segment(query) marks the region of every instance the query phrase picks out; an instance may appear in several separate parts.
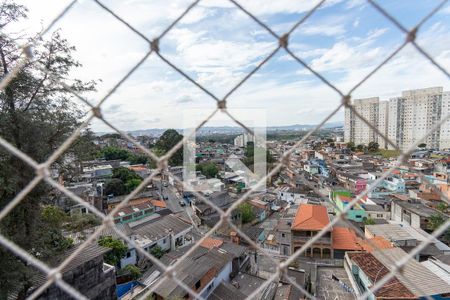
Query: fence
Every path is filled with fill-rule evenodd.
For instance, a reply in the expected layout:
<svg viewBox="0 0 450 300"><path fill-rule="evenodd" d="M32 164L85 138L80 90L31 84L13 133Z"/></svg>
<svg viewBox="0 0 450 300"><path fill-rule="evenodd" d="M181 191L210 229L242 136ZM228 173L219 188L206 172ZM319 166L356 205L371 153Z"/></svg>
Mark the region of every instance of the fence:
<svg viewBox="0 0 450 300"><path fill-rule="evenodd" d="M102 225L79 247L56 268L51 268L0 234L0 244L28 263L47 275L47 281L28 298L34 299L40 296L50 285L55 284L76 299L87 299L84 295L65 282L62 278L61 270L80 254L88 244L96 240L103 229L110 226L121 237L136 248L140 254L146 257L163 270L162 279L171 279L194 298L202 298L196 292L177 278L177 268L183 260L195 250L205 238L209 237L221 225L227 223L247 241L278 266L276 272L262 285L252 292L248 298L253 298L272 282L276 280L286 272L288 266L292 263L308 248L340 220L346 221L344 214L363 197L389 175L398 166L405 161L420 142L449 119L450 115L444 117L424 136L419 139L405 151L401 150L372 124L359 114L353 107L351 101L352 93L394 57L407 45L411 45L438 69L450 79L449 72L435 61L427 52L416 43L418 32L422 25L445 5L448 1L442 1L410 30L407 29L373 0L366 1L404 34L404 42L376 67L347 92L342 91L289 49L289 37L297 29L327 1L321 0L283 35L278 35L266 24L245 8L245 2L240 3L230 0L231 3L265 30L278 42L278 46L223 97L219 97L195 80L161 53L158 42L201 1L195 1L158 36L152 40L123 19L106 5L98 0L93 1L149 44L150 49L137 64L133 66L125 76L119 80L97 105L92 104L61 81L61 86L90 107L90 112L85 121L71 135L46 161L41 163L34 160L0 136L0 145L12 154L21 159L36 171L36 177L0 211L0 221L26 197L28 193L43 180L89 210L104 221ZM129 195L107 215L87 203L50 177L49 167L75 140L94 118L99 119L114 131L133 144L156 162L159 170L167 170L168 160L182 145L187 136L163 156L159 157L136 141L132 137L103 118L101 106L151 55L157 56L171 68L188 80L216 102L217 106L206 119L197 126L196 131L220 111L226 114L239 125L252 132L227 110L227 99L279 51L284 51L297 62L319 79L322 83L335 91L341 99L340 104L324 119L291 148L283 154L280 160L267 176L259 181L260 184L284 167L288 167L290 155L343 107L352 110L356 117L366 124L394 148L400 151L396 164L386 171L363 192L350 202L348 206L321 231L283 262L279 263L273 260L272 256L259 247L229 220L230 213L251 195L252 189L246 192L225 211L216 206L208 199L196 193L197 197L217 211L220 216L220 221L187 251L175 264L167 266L141 248L115 227L112 216L122 208L142 189L152 180L154 174L149 176ZM450 218L441 226L423 243L416 247L407 255L398 261L392 262L392 269L383 277L360 297L367 298L370 293L374 293L395 276L402 277L401 268L410 260L450 226ZM0 91L5 88L24 66L25 62L33 59L32 50L34 43L54 26L57 21L65 16L77 1L73 0L35 40L22 47L23 51L21 61L0 81ZM287 276L285 277L308 298L316 298ZM160 281L145 292L141 299L148 297L163 280ZM436 189L446 203L450 203L448 198ZM427 178L420 174L421 180L428 182ZM354 227L349 221L349 226Z"/></svg>

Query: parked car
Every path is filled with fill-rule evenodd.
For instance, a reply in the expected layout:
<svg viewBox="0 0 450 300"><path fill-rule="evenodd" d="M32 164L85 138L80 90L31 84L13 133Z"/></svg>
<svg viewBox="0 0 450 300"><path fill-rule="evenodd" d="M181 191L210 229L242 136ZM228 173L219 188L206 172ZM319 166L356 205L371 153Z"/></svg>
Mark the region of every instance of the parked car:
<svg viewBox="0 0 450 300"><path fill-rule="evenodd" d="M186 204L183 200L180 200L179 203L179 205L183 207L187 205Z"/></svg>

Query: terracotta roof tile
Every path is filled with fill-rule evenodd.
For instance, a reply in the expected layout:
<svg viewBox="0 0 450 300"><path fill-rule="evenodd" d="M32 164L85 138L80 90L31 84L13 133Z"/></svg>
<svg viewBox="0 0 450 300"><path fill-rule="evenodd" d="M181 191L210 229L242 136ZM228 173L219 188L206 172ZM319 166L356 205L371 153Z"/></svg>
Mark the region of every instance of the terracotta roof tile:
<svg viewBox="0 0 450 300"><path fill-rule="evenodd" d="M328 224L330 220L327 212L327 208L325 206L317 205L305 204L301 204L298 208L291 228L294 230L320 230Z"/></svg>
<svg viewBox="0 0 450 300"><path fill-rule="evenodd" d="M381 236L375 236L374 238L368 239L358 239L358 243L362 248L364 250L370 252L381 249L388 249L393 248L392 244L388 240Z"/></svg>
<svg viewBox="0 0 450 300"><path fill-rule="evenodd" d="M155 206L156 207L166 208L167 207L165 202L161 200L150 200L151 204Z"/></svg>
<svg viewBox="0 0 450 300"><path fill-rule="evenodd" d="M362 250L362 248L358 243L357 237L355 232L352 229L344 227L335 227L333 228L332 239L333 249L342 250Z"/></svg>
<svg viewBox="0 0 450 300"><path fill-rule="evenodd" d="M217 247L219 247L223 244L223 240L216 239L207 237L208 238L204 239L200 245L201 246L205 248L210 249Z"/></svg>
<svg viewBox="0 0 450 300"><path fill-rule="evenodd" d="M376 282L380 280L389 273L389 269L385 266L379 261L370 253L362 252L350 252L348 254L351 260L360 267L363 272L368 276L372 283ZM397 278L398 277L393 277L380 288L375 294L379 299L387 298L394 299L416 299L413 293L402 284Z"/></svg>

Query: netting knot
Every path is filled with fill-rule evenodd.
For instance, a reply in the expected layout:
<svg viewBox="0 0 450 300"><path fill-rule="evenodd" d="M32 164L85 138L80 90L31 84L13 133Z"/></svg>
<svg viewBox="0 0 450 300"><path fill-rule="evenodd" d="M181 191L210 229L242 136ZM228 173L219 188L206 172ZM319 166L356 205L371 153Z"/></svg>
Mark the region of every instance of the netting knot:
<svg viewBox="0 0 450 300"><path fill-rule="evenodd" d="M226 100L221 100L217 102L217 106L219 110L220 109L222 111L226 109Z"/></svg>
<svg viewBox="0 0 450 300"><path fill-rule="evenodd" d="M37 166L36 170L36 174L41 177L45 178L50 177L50 172L46 165L45 164L41 164Z"/></svg>
<svg viewBox="0 0 450 300"><path fill-rule="evenodd" d="M98 106L92 108L92 113L93 111L94 116L100 119L102 118L101 108Z"/></svg>
<svg viewBox="0 0 450 300"><path fill-rule="evenodd" d="M157 169L161 171L163 171L167 169L168 168L168 164L167 159L163 158L165 159L160 159L157 163Z"/></svg>
<svg viewBox="0 0 450 300"><path fill-rule="evenodd" d="M286 34L282 35L279 39L279 46L283 48L287 48L288 44L289 36L289 34Z"/></svg>
<svg viewBox="0 0 450 300"><path fill-rule="evenodd" d="M154 39L152 42L151 40L150 47L152 51L159 52L159 39L155 38L157 39Z"/></svg>
<svg viewBox="0 0 450 300"><path fill-rule="evenodd" d="M346 107L347 107L351 106L351 95L347 95L343 96L342 100L342 104Z"/></svg>
<svg viewBox="0 0 450 300"><path fill-rule="evenodd" d="M59 280L61 280L62 276L59 270L57 269L53 269L51 270L50 270L47 276L48 280L52 281L53 282Z"/></svg>
<svg viewBox="0 0 450 300"><path fill-rule="evenodd" d="M170 279L175 277L175 271L173 266L169 266L167 267L165 272L167 277L170 278Z"/></svg>
<svg viewBox="0 0 450 300"><path fill-rule="evenodd" d="M114 222L112 217L110 216L106 216L103 220L103 225L104 223L105 227L113 228L114 226Z"/></svg>
<svg viewBox="0 0 450 300"><path fill-rule="evenodd" d="M409 42L413 42L415 41L418 28L416 28L418 27L414 28L409 32L408 33L406 37L406 41Z"/></svg>

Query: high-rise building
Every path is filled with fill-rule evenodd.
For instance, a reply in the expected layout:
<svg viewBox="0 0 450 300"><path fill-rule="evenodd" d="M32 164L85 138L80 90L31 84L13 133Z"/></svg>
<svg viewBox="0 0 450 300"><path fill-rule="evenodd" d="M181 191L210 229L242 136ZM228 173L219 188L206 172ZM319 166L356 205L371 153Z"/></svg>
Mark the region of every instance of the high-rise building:
<svg viewBox="0 0 450 300"><path fill-rule="evenodd" d="M450 149L450 122L448 119L446 122L441 125L440 136L440 148L443 149ZM446 92L443 92L442 98L441 115L441 119L443 119L447 116L450 116L450 91Z"/></svg>
<svg viewBox="0 0 450 300"><path fill-rule="evenodd" d="M254 142L254 136L249 133L245 132L242 134L237 136L234 140L234 145L238 147L246 147L248 142Z"/></svg>
<svg viewBox="0 0 450 300"><path fill-rule="evenodd" d="M353 105L356 111L401 149L405 150L432 129L435 124L450 113L450 92L444 92L442 87L433 87L429 88L403 91L401 96L389 99L389 101L380 101L376 98L358 99L354 101ZM369 126L359 119L350 109L346 109L345 118L345 130L344 137L346 142L352 141L356 144L367 144L373 141L378 142L381 148L394 149L394 147L388 143ZM441 149L450 148L450 120L447 120L440 128L429 134L424 142L428 148L437 148Z"/></svg>
<svg viewBox="0 0 450 300"><path fill-rule="evenodd" d="M374 129L366 124L366 123L356 116L354 112L349 109L346 109L345 120L345 128L344 135L345 141L353 141L356 145L361 144L367 144L372 141L377 141L377 135ZM354 100L353 105L357 113L366 120L377 128L379 120L379 97L372 97L374 98L356 99Z"/></svg>

